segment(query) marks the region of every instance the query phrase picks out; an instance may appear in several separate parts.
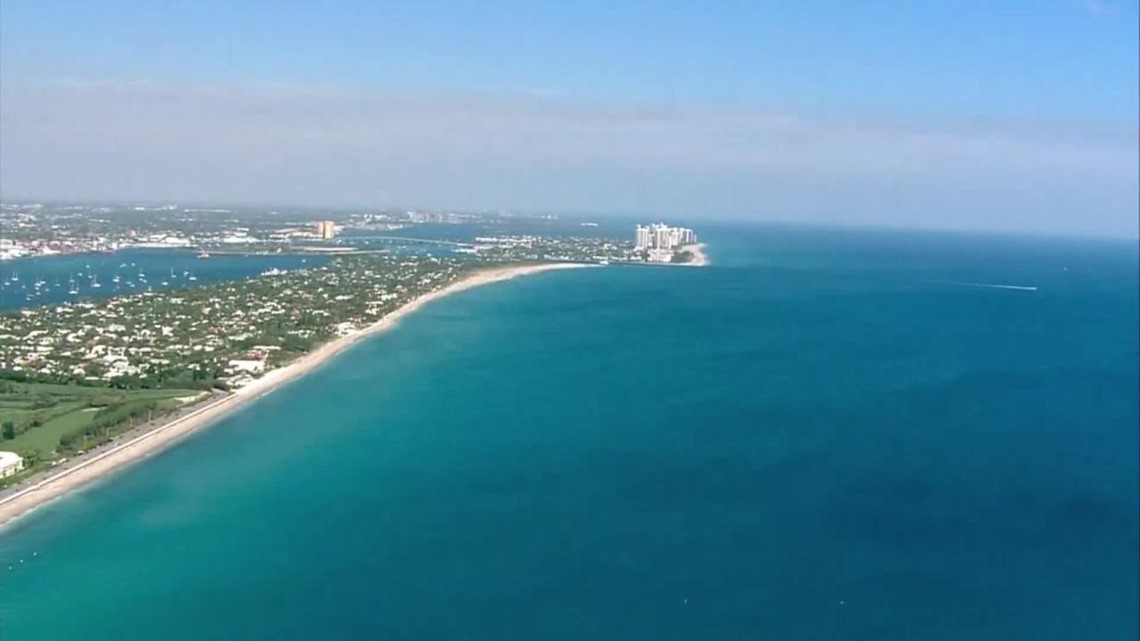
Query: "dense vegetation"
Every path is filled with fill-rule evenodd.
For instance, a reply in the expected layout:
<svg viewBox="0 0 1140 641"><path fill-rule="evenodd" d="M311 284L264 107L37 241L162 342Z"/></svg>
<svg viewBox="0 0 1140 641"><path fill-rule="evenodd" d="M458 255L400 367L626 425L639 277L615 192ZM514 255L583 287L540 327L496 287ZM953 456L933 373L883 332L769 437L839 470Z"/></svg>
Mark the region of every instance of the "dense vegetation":
<svg viewBox="0 0 1140 641"><path fill-rule="evenodd" d="M130 390L35 383L0 379L0 450L13 451L23 456L29 472L61 457L104 444L122 432L149 419L161 416L183 405L179 399L200 394L190 390ZM4 479L0 486L11 483L16 479Z"/></svg>
<svg viewBox="0 0 1140 641"><path fill-rule="evenodd" d="M127 390L172 388L205 390L229 385L235 373L230 361L264 357L268 368L279 366L333 338L341 326L360 327L371 323L423 293L450 283L471 267L473 261L370 255L338 258L325 267L159 293L145 293L102 301L36 308L0 316L0 378L27 382L110 387Z"/></svg>

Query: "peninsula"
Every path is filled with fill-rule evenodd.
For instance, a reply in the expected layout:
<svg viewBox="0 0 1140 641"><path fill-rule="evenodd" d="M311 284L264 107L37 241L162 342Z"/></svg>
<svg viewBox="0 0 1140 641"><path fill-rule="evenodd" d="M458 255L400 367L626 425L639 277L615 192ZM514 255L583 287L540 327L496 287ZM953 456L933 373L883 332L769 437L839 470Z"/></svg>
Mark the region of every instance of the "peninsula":
<svg viewBox="0 0 1140 641"><path fill-rule="evenodd" d="M669 226L663 222L645 226L637 225L635 232L634 256L646 262L698 266L706 266L709 262L703 251L705 246L698 241L696 232L690 228Z"/></svg>
<svg viewBox="0 0 1140 641"><path fill-rule="evenodd" d="M430 301L467 288L514 277L564 268L616 264L706 265L708 261L694 230L662 224L637 227L635 238L615 239L595 230L596 223L551 228L551 220L522 224L497 216L445 217L439 222L422 222L418 213L389 216L363 215L287 223L269 214L222 212L216 214L169 207L140 213L100 208L97 219L86 209L4 206L0 215L17 233L3 244L13 270L0 281L0 293L23 295L23 305L0 314L0 523L148 455L327 361L361 338L381 332ZM326 251L328 259L289 269L265 269L260 275L200 283L185 266L148 274L126 256L120 263L43 277L32 261L53 261L49 254L120 250L155 244L198 252L198 260L211 257L199 247L256 254L297 251L300 238L308 238L306 249ZM479 224L467 237L448 232L448 224ZM410 237L388 235L406 227Z"/></svg>

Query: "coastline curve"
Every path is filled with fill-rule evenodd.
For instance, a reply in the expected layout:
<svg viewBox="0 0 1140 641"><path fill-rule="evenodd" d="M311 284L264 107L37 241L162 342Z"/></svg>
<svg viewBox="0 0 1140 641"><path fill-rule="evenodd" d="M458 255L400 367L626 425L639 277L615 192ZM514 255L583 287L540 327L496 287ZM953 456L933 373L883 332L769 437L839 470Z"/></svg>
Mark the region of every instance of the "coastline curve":
<svg viewBox="0 0 1140 641"><path fill-rule="evenodd" d="M0 533L18 519L47 503L59 499L172 446L182 439L214 424L234 411L311 372L362 340L392 330L403 319L431 302L465 290L488 284L553 270L593 267L598 265L582 263L548 263L499 267L478 270L446 286L415 298L366 328L328 342L291 363L268 372L248 385L189 413L174 419L64 470L46 477L21 490L0 499Z"/></svg>

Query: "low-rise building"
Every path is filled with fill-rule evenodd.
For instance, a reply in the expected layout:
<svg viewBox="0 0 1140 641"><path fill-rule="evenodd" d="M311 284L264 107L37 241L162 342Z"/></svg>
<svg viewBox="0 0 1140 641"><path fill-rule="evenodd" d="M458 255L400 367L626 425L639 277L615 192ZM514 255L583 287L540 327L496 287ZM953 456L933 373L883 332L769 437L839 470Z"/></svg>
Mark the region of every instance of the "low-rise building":
<svg viewBox="0 0 1140 641"><path fill-rule="evenodd" d="M252 374L262 374L265 370L265 360L255 360L235 359L228 362L230 370L234 372L244 372Z"/></svg>
<svg viewBox="0 0 1140 641"><path fill-rule="evenodd" d="M13 452L0 451L0 478L5 478L14 475L22 470L24 466L24 462L21 456Z"/></svg>

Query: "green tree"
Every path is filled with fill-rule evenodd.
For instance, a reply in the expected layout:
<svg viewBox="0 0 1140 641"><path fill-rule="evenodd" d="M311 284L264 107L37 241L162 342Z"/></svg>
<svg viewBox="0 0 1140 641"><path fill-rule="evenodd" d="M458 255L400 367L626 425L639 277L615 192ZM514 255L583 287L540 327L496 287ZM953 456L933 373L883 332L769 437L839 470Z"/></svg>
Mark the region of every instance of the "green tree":
<svg viewBox="0 0 1140 641"><path fill-rule="evenodd" d="M11 440L15 438L16 434L16 430L14 422L9 420L4 422L2 428L2 435L4 440Z"/></svg>
<svg viewBox="0 0 1140 641"><path fill-rule="evenodd" d="M56 401L51 395L43 394L38 394L33 400L31 407L33 410L50 408L56 406Z"/></svg>

